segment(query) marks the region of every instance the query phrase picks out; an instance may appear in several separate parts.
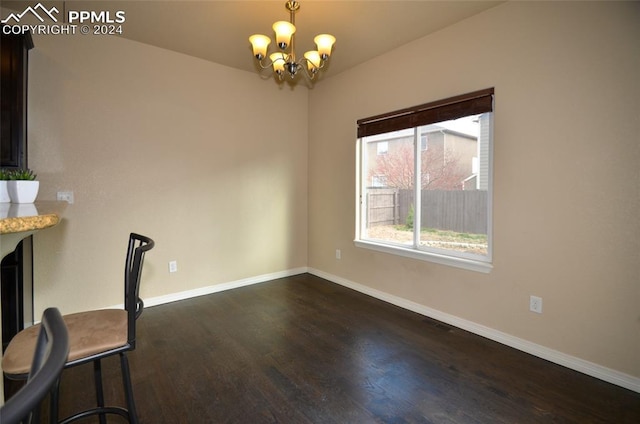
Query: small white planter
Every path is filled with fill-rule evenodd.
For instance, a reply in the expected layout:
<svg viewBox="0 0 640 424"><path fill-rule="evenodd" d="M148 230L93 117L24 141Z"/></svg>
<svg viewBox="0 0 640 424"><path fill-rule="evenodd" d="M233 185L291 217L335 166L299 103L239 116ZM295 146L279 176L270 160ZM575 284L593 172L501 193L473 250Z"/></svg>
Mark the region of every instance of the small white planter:
<svg viewBox="0 0 640 424"><path fill-rule="evenodd" d="M6 180L0 180L0 203L9 203L10 201L10 197L9 195L7 185L8 187L8 181Z"/></svg>
<svg viewBox="0 0 640 424"><path fill-rule="evenodd" d="M33 203L36 199L38 193L39 187L39 181L19 180L9 180L7 186L10 198L12 203Z"/></svg>

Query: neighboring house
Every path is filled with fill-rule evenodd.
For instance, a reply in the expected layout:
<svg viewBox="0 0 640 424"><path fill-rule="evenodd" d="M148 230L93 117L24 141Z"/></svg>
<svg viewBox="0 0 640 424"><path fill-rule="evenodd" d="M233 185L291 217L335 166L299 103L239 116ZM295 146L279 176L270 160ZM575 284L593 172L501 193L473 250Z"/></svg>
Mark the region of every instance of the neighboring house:
<svg viewBox="0 0 640 424"><path fill-rule="evenodd" d="M430 189L476 189L478 166L478 138L470 134L437 125L428 125L420 128L420 149L422 153L422 180L423 188ZM377 136L369 137L367 145L369 162L367 166L367 174L371 187L385 187L410 188L413 176L413 130L403 130Z"/></svg>

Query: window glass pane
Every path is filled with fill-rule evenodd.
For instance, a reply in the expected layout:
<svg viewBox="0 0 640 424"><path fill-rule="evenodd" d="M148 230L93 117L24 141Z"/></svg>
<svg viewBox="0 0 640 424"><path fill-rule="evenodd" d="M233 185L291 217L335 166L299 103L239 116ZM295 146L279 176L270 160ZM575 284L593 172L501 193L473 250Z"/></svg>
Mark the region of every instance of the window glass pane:
<svg viewBox="0 0 640 424"><path fill-rule="evenodd" d="M407 200L401 200L400 196L406 196L414 191L415 182L414 169L414 129L409 129L367 137L362 140L363 154L362 179L362 205L361 234L363 238L394 244L405 244L414 245L412 231L406 227L409 204ZM384 148L384 154L379 153Z"/></svg>
<svg viewBox="0 0 640 424"><path fill-rule="evenodd" d="M450 251L463 255L479 255L486 256L488 252L487 226L488 220L488 167L475 166L479 157L481 162L488 153L490 112L424 126L419 128L422 135L427 134L429 145L428 150L421 151L420 230L419 247Z"/></svg>

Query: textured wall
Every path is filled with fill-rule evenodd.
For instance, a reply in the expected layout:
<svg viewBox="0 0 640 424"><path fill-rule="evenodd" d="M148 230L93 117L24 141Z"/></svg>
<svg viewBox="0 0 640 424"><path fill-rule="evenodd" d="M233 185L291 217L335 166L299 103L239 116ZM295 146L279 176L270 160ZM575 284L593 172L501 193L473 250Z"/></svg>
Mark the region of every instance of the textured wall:
<svg viewBox="0 0 640 424"><path fill-rule="evenodd" d="M514 336L640 378L640 219L640 150L639 57L640 9L637 3L582 2L509 2L390 52L329 80L310 94L309 189L309 266L339 277ZM355 168L356 120L362 118L488 87L495 87L494 146L494 269L488 275L366 250L353 245L356 208L355 193ZM528 311L529 295L542 296L545 306L542 316ZM342 249L342 260L335 260L335 249Z"/></svg>
<svg viewBox="0 0 640 424"><path fill-rule="evenodd" d="M105 307L121 303L124 256L128 234L133 230L154 238L157 246L147 257L142 296L155 297L305 266L307 262L307 91L303 86L296 90L282 89L252 73L239 71L188 56L109 36L34 36L35 47L30 57L29 118L30 166L36 170L41 181L40 200L54 199L58 190L74 190L76 203L67 207L63 224L35 236L36 313L51 304L60 307L65 313L95 307ZM281 109L273 106L272 96L277 98L276 104L286 104L290 119L284 132ZM178 274L168 274L168 261L178 260Z"/></svg>

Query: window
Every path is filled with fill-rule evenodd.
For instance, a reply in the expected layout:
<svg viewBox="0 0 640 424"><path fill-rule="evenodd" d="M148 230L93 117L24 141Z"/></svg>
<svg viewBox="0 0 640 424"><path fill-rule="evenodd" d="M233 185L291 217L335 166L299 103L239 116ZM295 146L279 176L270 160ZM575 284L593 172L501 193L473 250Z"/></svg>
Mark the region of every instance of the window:
<svg viewBox="0 0 640 424"><path fill-rule="evenodd" d="M426 133L421 135L421 150L423 150L423 151L428 149L428 133L427 135Z"/></svg>
<svg viewBox="0 0 640 424"><path fill-rule="evenodd" d="M384 175L373 175L372 177L372 181L371 186L374 187L382 187L386 186L386 176Z"/></svg>
<svg viewBox="0 0 640 424"><path fill-rule="evenodd" d="M356 239L357 246L489 273L491 267L491 204L492 170L491 166L493 111L493 88L364 119L358 121L358 208Z"/></svg>
<svg viewBox="0 0 640 424"><path fill-rule="evenodd" d="M380 155L387 154L388 152L388 143L387 141L383 141L381 142L377 142L376 144L377 154Z"/></svg>

